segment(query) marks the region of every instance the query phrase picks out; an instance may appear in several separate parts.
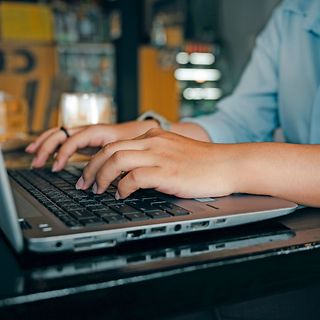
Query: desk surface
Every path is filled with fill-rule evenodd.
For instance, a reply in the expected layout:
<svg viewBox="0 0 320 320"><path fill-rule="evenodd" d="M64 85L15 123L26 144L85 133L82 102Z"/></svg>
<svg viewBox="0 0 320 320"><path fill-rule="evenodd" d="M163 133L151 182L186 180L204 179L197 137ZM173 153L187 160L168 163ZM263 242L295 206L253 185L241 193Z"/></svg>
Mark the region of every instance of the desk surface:
<svg viewBox="0 0 320 320"><path fill-rule="evenodd" d="M66 315L66 311L78 314L77 319L86 319L93 307L96 311L95 316L90 315L91 319L104 319L107 314L108 318L125 319L168 319L169 315L189 312L196 314L214 306L232 304L290 291L320 287L320 256L318 248L320 244L320 209L302 209L285 218L267 223L250 225L222 230L137 243L110 250L106 250L84 254L51 256L34 256L16 257L1 234L0 239L0 313L7 317L21 317L27 310L30 314L34 311L42 317L45 311L47 320L50 313L55 320L62 314Z"/></svg>

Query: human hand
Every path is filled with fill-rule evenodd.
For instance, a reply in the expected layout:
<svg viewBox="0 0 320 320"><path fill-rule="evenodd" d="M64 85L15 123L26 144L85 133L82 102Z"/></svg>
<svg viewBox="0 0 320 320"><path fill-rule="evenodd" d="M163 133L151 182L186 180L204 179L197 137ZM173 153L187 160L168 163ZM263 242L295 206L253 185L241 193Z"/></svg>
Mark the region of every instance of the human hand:
<svg viewBox="0 0 320 320"><path fill-rule="evenodd" d="M54 128L46 131L37 138L34 142L27 146L26 151L35 155L31 165L32 167L37 168L43 167L50 156L56 152L55 160L52 169L54 171L62 170L71 156L78 150L85 148L100 148L108 143L120 140L133 138L145 132L151 128L157 126L156 122L151 120L140 122L129 122L117 125L107 125L103 124L86 126L67 129L70 136L69 139L64 132L58 128Z"/></svg>
<svg viewBox="0 0 320 320"><path fill-rule="evenodd" d="M140 188L153 188L158 191L185 198L216 196L223 196L237 191L236 166L237 160L234 156L234 145L215 144L193 140L173 133L166 132L160 129L151 129L146 133L134 139L108 143L94 156L84 169L83 174L77 183L76 188L85 190L93 185L93 192L100 194L106 190L110 183L124 172L125 174L118 183L117 199L125 198L135 191Z"/></svg>

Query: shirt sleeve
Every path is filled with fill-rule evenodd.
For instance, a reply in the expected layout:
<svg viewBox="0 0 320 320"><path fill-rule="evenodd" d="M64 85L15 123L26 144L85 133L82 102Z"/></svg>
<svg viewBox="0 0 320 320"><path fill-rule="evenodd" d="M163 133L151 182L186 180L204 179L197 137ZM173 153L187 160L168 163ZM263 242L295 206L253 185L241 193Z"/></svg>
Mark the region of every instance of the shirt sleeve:
<svg viewBox="0 0 320 320"><path fill-rule="evenodd" d="M218 143L230 143L271 141L273 138L273 132L279 125L277 93L278 91L278 68L281 37L281 26L284 14L281 5L273 14L265 29L262 32L257 39L255 49L238 85L232 95L221 100L217 105L218 110L213 114L196 118L186 118L181 121L186 122L192 122L201 126L209 135L212 141Z"/></svg>

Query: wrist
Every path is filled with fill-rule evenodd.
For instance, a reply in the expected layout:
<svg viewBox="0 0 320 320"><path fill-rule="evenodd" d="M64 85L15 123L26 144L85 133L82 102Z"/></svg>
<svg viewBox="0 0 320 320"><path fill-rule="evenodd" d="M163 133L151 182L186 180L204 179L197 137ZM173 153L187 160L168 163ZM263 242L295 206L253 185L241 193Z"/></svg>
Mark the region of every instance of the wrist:
<svg viewBox="0 0 320 320"><path fill-rule="evenodd" d="M233 173L235 178L234 183L236 190L235 192L243 193L258 194L263 193L261 189L263 185L264 174L268 169L263 165L265 155L261 147L264 147L263 144L251 143L245 143L243 144L238 144L234 145L235 149L234 155L235 159L234 169Z"/></svg>
<svg viewBox="0 0 320 320"><path fill-rule="evenodd" d="M248 180L250 175L249 167L250 170L250 162L246 154L246 151L243 144L211 144L211 153L213 161L214 166L213 170L214 176L218 173L220 180L218 181L225 190L225 194L240 193L246 193Z"/></svg>

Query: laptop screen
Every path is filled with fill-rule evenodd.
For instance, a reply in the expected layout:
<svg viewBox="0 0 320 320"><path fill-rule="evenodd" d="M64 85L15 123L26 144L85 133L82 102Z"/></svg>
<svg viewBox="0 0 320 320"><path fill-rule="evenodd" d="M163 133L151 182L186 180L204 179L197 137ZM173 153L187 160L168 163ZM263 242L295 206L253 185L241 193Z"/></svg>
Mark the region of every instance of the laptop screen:
<svg viewBox="0 0 320 320"><path fill-rule="evenodd" d="M2 151L0 148L0 227L5 234L8 239L17 252L21 252L23 249L23 242L22 233L19 224L15 206L8 177L7 174L3 157Z"/></svg>

